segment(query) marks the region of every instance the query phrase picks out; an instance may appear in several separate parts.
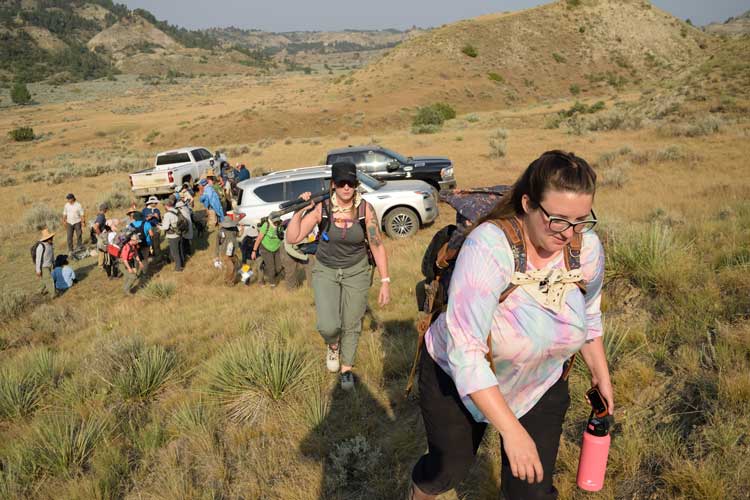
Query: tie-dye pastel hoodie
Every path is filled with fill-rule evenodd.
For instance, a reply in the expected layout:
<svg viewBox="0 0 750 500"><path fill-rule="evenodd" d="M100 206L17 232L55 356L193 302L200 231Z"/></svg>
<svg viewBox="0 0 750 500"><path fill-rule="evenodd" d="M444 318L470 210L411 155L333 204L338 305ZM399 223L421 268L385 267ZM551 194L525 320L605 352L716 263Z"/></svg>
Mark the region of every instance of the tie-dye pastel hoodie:
<svg viewBox="0 0 750 500"><path fill-rule="evenodd" d="M460 251L450 285L448 307L431 326L425 336L427 350L440 367L453 379L464 404L477 422L488 422L469 397L474 392L497 385L515 416L519 418L529 411L561 375L564 362L588 340L602 335L602 323L600 307L604 267L604 252L597 235L592 232L584 233L581 254L581 267L587 291L585 296L577 289L568 293L561 313L557 314L545 308L519 286L502 304L498 304L499 296L508 286L514 270L514 261L511 248L502 230L490 223L484 223L471 232ZM492 348L496 370L494 374L485 358L489 333L492 337ZM562 252L559 258L548 264L547 268L565 268ZM534 269L529 262L528 270Z"/></svg>

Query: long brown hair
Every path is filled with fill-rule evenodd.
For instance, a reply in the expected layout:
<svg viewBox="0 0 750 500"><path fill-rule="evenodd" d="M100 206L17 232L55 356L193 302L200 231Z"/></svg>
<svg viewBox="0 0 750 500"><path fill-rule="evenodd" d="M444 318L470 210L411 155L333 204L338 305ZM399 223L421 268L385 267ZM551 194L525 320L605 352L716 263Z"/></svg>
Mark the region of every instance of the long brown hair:
<svg viewBox="0 0 750 500"><path fill-rule="evenodd" d="M528 195L532 207L537 208L545 193L550 190L574 192L580 194L595 194L596 182L596 172L585 160L572 153L568 153L558 150L552 150L544 153L531 163L497 204L486 216L477 221L476 226L488 220L495 219L504 219L524 216L522 201L523 195Z"/></svg>

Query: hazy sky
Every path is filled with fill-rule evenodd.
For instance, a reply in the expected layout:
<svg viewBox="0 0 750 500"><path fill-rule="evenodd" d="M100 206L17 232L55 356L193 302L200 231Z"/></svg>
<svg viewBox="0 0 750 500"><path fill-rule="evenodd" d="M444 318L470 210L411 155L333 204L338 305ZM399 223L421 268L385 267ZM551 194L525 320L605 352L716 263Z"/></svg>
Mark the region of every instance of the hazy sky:
<svg viewBox="0 0 750 500"><path fill-rule="evenodd" d="M367 1L356 0L114 0L131 8L145 8L154 14L157 18L179 26L190 28L200 28L234 26L240 28L273 31L362 29L406 28L416 25L420 27L432 27L488 13L527 8L548 2L541 0L392 0ZM750 0L651 0L654 5L682 19L690 19L696 26L726 19L750 10Z"/></svg>

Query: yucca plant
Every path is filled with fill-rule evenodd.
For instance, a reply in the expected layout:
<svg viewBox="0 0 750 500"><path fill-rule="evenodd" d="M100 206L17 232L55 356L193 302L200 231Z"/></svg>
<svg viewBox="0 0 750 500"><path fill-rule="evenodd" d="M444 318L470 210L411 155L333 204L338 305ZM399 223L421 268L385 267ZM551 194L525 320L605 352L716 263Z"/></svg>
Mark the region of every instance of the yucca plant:
<svg viewBox="0 0 750 500"><path fill-rule="evenodd" d="M309 369L306 353L298 348L278 341L272 341L260 344L242 342L233 344L213 362L210 381L208 387L208 393L226 407L231 417L241 421L252 421L260 414L266 401L280 401L285 395L301 386Z"/></svg>
<svg viewBox="0 0 750 500"><path fill-rule="evenodd" d="M0 369L0 418L16 418L29 416L40 406L41 400L46 390L57 383L63 374L64 370L55 353L46 348L32 352L7 368Z"/></svg>
<svg viewBox="0 0 750 500"><path fill-rule="evenodd" d="M174 282L160 281L151 281L144 289L145 295L157 299L166 299L173 295L176 290L176 286Z"/></svg>
<svg viewBox="0 0 750 500"><path fill-rule="evenodd" d="M150 399L156 394L168 383L174 380L177 374L177 356L175 352L158 345L146 346L138 339L113 346L105 356L105 368L101 376L110 387L125 400L134 401L144 401Z"/></svg>
<svg viewBox="0 0 750 500"><path fill-rule="evenodd" d="M107 420L102 417L94 416L83 418L78 415L64 414L62 415L51 415L39 422L34 430L33 447L36 462L42 469L52 474L67 475L73 475L88 464L96 446L107 433L109 426Z"/></svg>

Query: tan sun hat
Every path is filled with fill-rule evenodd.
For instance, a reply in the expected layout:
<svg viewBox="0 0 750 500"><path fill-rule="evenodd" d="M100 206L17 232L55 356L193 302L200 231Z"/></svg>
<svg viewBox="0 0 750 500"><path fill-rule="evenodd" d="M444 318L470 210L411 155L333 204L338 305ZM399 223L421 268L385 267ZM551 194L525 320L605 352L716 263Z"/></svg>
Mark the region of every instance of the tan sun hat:
<svg viewBox="0 0 750 500"><path fill-rule="evenodd" d="M39 240L37 240L41 242L46 241L54 237L55 233L49 232L48 228L43 228L41 236Z"/></svg>
<svg viewBox="0 0 750 500"><path fill-rule="evenodd" d="M214 168L207 168L204 175L206 178L211 177L216 177L215 173L213 169Z"/></svg>

